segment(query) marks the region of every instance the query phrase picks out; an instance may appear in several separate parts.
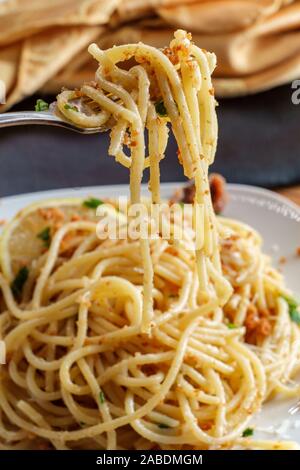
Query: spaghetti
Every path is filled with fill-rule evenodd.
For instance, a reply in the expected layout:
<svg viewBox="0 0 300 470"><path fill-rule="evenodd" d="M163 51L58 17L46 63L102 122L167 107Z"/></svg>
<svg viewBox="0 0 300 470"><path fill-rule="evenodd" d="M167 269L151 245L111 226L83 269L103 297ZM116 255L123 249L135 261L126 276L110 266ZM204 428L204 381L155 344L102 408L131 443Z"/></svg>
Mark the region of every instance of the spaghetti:
<svg viewBox="0 0 300 470"><path fill-rule="evenodd" d="M24 210L6 227L1 240L1 261L0 288L2 292L0 323L0 338L5 340L8 362L1 372L0 401L0 448L113 449L213 449L240 446L254 448L296 448L295 444L251 439L242 435L253 416L273 393L297 394L300 387L288 383L300 367L300 330L291 315L291 309L297 310L280 274L271 266L270 261L261 251L261 239L253 229L241 223L215 216L209 191L208 168L213 161L217 142L217 125L211 75L215 65L214 56L196 47L187 33L178 30L169 47L162 51L143 44L125 45L102 51L94 44L88 49L99 62L95 83L85 85L78 91L63 91L57 98L58 109L66 118L81 126L94 127L105 125L111 129L110 155L130 170L130 205L141 202L141 182L145 168L150 168L151 203L160 203L159 167L167 142L169 121L178 144L178 154L186 176L195 179L195 203L186 222L182 243L175 244L161 238L145 239L100 240L96 235L97 220L94 208L104 202L115 201L79 200L46 202ZM120 219L125 225L129 222L125 213L112 208L109 217ZM129 70L116 65L132 59L136 62ZM28 239L27 254L18 245ZM148 156L145 152L145 129L148 134Z"/></svg>

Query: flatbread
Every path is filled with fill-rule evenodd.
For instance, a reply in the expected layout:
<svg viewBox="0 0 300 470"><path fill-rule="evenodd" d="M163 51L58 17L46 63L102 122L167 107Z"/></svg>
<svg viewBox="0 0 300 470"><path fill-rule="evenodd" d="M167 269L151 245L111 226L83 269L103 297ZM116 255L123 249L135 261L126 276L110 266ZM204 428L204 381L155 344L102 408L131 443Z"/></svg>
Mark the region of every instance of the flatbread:
<svg viewBox="0 0 300 470"><path fill-rule="evenodd" d="M0 14L0 46L4 46L21 39L27 38L31 35L54 26L83 25L97 25L104 24L108 22L113 12L121 1L119 0L19 0L14 1L10 1Z"/></svg>
<svg viewBox="0 0 300 470"><path fill-rule="evenodd" d="M260 20L250 27L239 30L235 32L215 33L196 32L192 30L194 43L206 49L216 53L218 60L218 65L215 72L216 91L218 96L231 96L259 91L291 81L299 77L300 33L300 2L297 1L281 9L275 13ZM175 26L166 25L157 27L157 19L153 19L153 27L151 27L151 19L139 21L132 27L127 25L108 32L99 39L99 45L104 49L114 44L123 44L129 42L145 42L157 47L162 47L170 41Z"/></svg>
<svg viewBox="0 0 300 470"><path fill-rule="evenodd" d="M1 50L0 51L0 79L4 84L7 97L8 96L15 84L17 79L18 67L19 62L22 49L22 44L18 43L10 46Z"/></svg>
<svg viewBox="0 0 300 470"><path fill-rule="evenodd" d="M224 34L249 27L264 17L274 13L281 7L281 2L270 0L215 0L210 2L204 1L199 1L192 3L171 4L167 6L156 8L157 14L164 19L167 23L175 28L179 27L187 30L199 33L216 34L220 33Z"/></svg>
<svg viewBox="0 0 300 470"><path fill-rule="evenodd" d="M81 87L83 83L94 80L97 63L85 49L78 54L61 70L54 76L47 81L40 90L42 94L56 94L60 92L63 87L70 89L79 88Z"/></svg>
<svg viewBox="0 0 300 470"><path fill-rule="evenodd" d="M6 104L1 106L0 110L3 111L25 97L34 93L42 87L47 80L52 77L68 63L72 60L74 56L96 39L99 33L99 27L94 27L75 26L77 27L62 28L56 27L34 36L23 41L19 60L17 68L17 79L15 85L7 96Z"/></svg>
<svg viewBox="0 0 300 470"><path fill-rule="evenodd" d="M0 78L7 88L7 103L0 108L3 111L24 97L38 91L57 93L64 86L73 88L93 79L96 66L85 49L90 42L97 42L104 49L114 45L142 41L160 48L169 43L175 28L181 27L191 31L195 42L202 47L217 53L218 63L214 78L217 96L232 96L259 91L288 82L299 77L300 33L300 0L114 0L11 0L0 4L0 65Z"/></svg>
<svg viewBox="0 0 300 470"><path fill-rule="evenodd" d="M244 77L238 78L214 78L213 82L217 98L218 97L227 97L227 98L247 95L265 91L269 89L289 83L300 77L300 53L272 68L259 73Z"/></svg>

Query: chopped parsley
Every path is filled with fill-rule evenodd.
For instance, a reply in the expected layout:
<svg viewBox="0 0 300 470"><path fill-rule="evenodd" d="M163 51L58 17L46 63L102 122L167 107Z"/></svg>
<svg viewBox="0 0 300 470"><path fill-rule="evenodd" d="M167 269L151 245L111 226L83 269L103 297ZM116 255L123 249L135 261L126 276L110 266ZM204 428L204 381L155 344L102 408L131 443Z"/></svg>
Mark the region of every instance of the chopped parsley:
<svg viewBox="0 0 300 470"><path fill-rule="evenodd" d="M104 404L106 400L105 395L103 391L100 391L99 396L99 398L100 404Z"/></svg>
<svg viewBox="0 0 300 470"><path fill-rule="evenodd" d="M227 326L229 329L233 329L238 328L236 327L238 326L233 323L228 323Z"/></svg>
<svg viewBox="0 0 300 470"><path fill-rule="evenodd" d="M103 204L104 204L104 202L96 198L91 198L89 199L84 201L83 204L84 206L88 208L95 209L99 206Z"/></svg>
<svg viewBox="0 0 300 470"><path fill-rule="evenodd" d="M35 107L35 111L38 112L47 111L49 108L49 104L42 99L38 99L36 102Z"/></svg>
<svg viewBox="0 0 300 470"><path fill-rule="evenodd" d="M162 429L166 429L170 428L170 426L164 423L159 423L157 426Z"/></svg>
<svg viewBox="0 0 300 470"><path fill-rule="evenodd" d="M29 272L28 268L24 265L19 271L15 278L11 284L11 288L14 296L18 298L22 293L23 288L28 278Z"/></svg>
<svg viewBox="0 0 300 470"><path fill-rule="evenodd" d="M67 102L64 106L64 109L68 110L72 110L76 112L78 112L78 110L77 106L68 104Z"/></svg>
<svg viewBox="0 0 300 470"><path fill-rule="evenodd" d="M300 319L299 304L295 299L284 296L281 297L287 302L289 309L289 314L292 321L299 325L300 325Z"/></svg>
<svg viewBox="0 0 300 470"><path fill-rule="evenodd" d="M162 117L166 117L168 116L167 111L164 104L163 100L161 100L155 103L155 109L157 114Z"/></svg>
<svg viewBox="0 0 300 470"><path fill-rule="evenodd" d="M51 241L51 231L50 227L46 227L46 228L41 231L41 232L37 234L37 238L41 239L44 243L44 246L48 248L49 248Z"/></svg>
<svg viewBox="0 0 300 470"><path fill-rule="evenodd" d="M293 310L289 312L291 320L295 323L299 325L300 325L300 312L296 309Z"/></svg>
<svg viewBox="0 0 300 470"><path fill-rule="evenodd" d="M253 435L254 433L254 432L253 428L249 428L251 427L247 428L243 431L242 436L243 437L249 437Z"/></svg>

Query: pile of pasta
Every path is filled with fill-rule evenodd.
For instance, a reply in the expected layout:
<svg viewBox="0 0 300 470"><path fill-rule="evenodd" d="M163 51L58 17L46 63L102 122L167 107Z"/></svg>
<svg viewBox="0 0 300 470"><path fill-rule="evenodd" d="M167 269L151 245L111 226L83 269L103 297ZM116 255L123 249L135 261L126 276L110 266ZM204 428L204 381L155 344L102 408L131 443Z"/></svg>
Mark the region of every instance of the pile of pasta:
<svg viewBox="0 0 300 470"><path fill-rule="evenodd" d="M275 449L297 448L292 442L259 441L254 437L242 437L253 416L273 393L297 394L300 388L289 381L299 368L300 335L298 326L290 320L288 305L282 296L290 295L284 285L281 275L270 266L270 260L261 253L261 239L253 229L238 222L220 218L217 223L221 234L221 258L224 271L235 290L223 310L212 300L199 298L199 285L193 252L160 239L151 244L154 273L154 313L151 335L141 332L143 270L138 241L100 241L95 234L96 222L93 209L71 201L68 206L63 203L34 208L25 217L21 226L32 229L32 221L39 219L38 227L50 226L53 234L50 246L46 251L35 230L29 234L37 243L35 259L21 258L19 262L6 260L0 282L3 299L0 317L0 331L7 347L7 365L1 367L0 408L0 448L9 449L67 449L212 449L237 447ZM11 289L9 266L14 280L22 268L20 263L27 263L28 276L21 293L16 299ZM8 237L8 246L13 246L20 236L20 230ZM248 324L254 311L258 320L253 328ZM261 329L261 321L268 319L269 330ZM56 229L57 219L62 227Z"/></svg>
<svg viewBox="0 0 300 470"><path fill-rule="evenodd" d="M159 166L167 143L169 125L178 143L178 156L186 176L195 180L195 200L186 215L181 240L161 237L164 224L169 224L171 234L175 233L177 219L161 220L156 238L101 238L95 209L110 204L109 217L127 227L130 221L126 210L121 210L114 200L100 200L95 197L83 200L47 201L24 209L5 228L0 241L0 290L1 294L0 337L6 344L7 364L1 368L0 404L0 448L111 449L193 449L246 448L291 449L298 447L294 443L264 441L249 437L247 427L264 402L276 393L291 395L299 393L299 386L291 381L299 368L300 332L297 324L298 308L281 275L261 251L262 239L253 229L241 223L216 216L213 210L207 171L214 158L217 142L217 124L211 74L215 65L215 56L194 46L190 33L178 30L167 49L159 50L141 43L117 47L104 51L93 45L88 49L99 62L95 80L76 90L64 90L57 98L58 112L73 123L87 127L106 126L111 129L110 154L130 170L130 199L126 207L141 203L150 218L152 205L161 203ZM141 184L145 168L149 168L150 199L142 199ZM128 69L120 66L128 60L135 62Z"/></svg>

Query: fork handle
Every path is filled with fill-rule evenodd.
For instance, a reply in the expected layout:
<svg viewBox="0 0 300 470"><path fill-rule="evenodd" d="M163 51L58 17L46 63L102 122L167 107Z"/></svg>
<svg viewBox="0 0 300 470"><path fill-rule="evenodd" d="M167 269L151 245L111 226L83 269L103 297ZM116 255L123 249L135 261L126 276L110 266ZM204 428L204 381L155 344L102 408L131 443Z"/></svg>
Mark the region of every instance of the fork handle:
<svg viewBox="0 0 300 470"><path fill-rule="evenodd" d="M22 125L33 125L31 124L47 125L64 127L68 127L68 123L62 120L57 116L52 113L46 112L24 111L17 112L11 112L0 114L0 128L5 127L17 126ZM70 129L72 126L70 124Z"/></svg>

